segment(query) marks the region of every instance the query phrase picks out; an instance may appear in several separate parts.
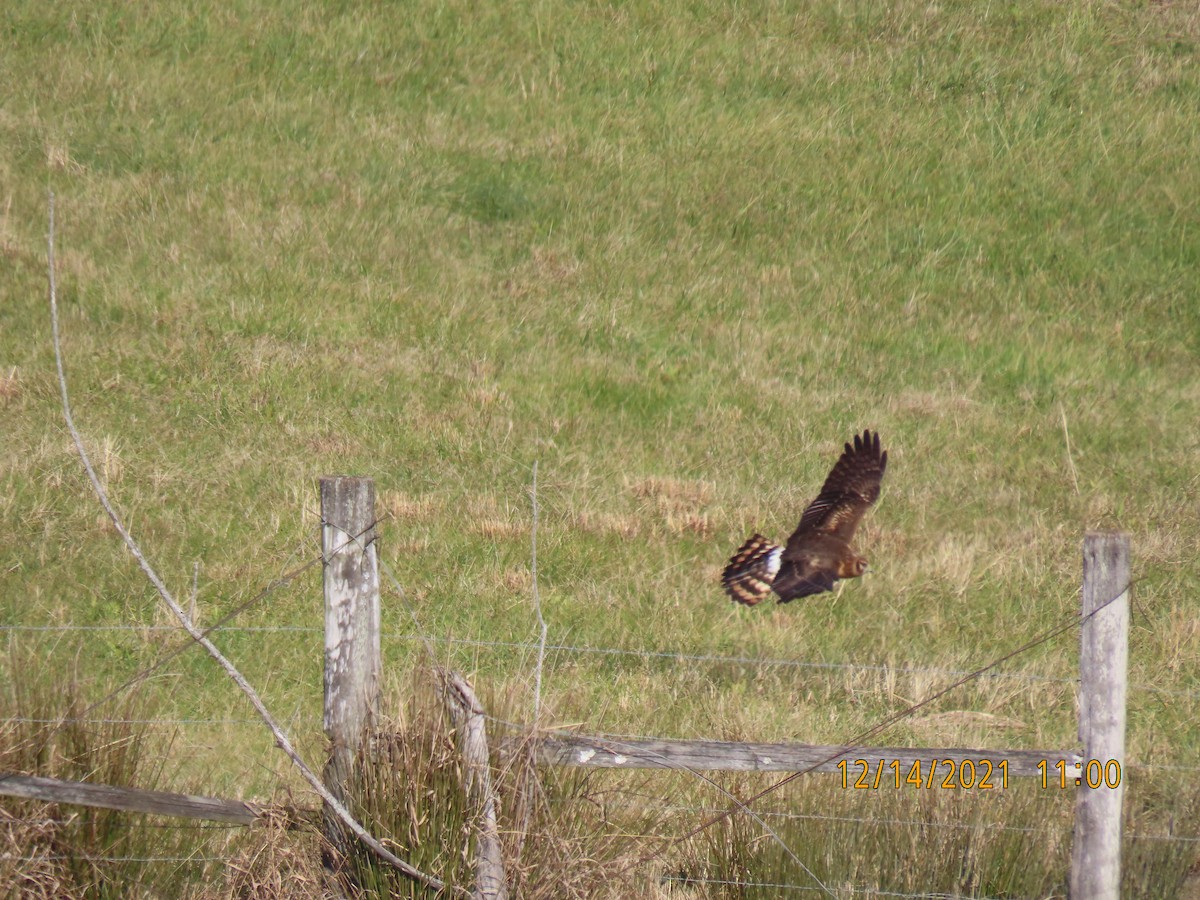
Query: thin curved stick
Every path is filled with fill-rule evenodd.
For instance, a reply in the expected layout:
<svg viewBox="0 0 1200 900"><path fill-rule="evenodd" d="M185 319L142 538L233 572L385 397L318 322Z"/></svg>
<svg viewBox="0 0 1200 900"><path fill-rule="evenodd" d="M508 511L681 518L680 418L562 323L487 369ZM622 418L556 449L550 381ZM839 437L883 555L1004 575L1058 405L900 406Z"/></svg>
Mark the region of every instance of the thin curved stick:
<svg viewBox="0 0 1200 900"><path fill-rule="evenodd" d="M89 480L102 506L141 569L188 634L206 650L247 697L274 737L276 745L285 753L310 785L348 830L381 859L411 878L435 890L446 890L444 882L418 870L389 851L356 820L303 761L286 735L276 723L260 697L239 671L195 625L164 584L118 516L94 470L72 416L64 370L58 324L54 247L54 193L49 193L49 224L48 247L49 293L53 342L57 372L65 421ZM455 889L461 895L466 896L467 892Z"/></svg>

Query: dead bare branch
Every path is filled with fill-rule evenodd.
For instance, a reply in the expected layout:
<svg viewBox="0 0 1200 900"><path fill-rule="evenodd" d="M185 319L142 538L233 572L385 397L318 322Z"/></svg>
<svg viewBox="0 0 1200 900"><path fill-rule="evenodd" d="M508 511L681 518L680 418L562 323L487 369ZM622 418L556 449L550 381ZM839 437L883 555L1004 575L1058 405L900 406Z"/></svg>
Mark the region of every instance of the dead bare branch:
<svg viewBox="0 0 1200 900"><path fill-rule="evenodd" d="M65 375L58 323L56 280L54 249L54 194L50 191L48 247L49 293L53 342L57 372L65 421L89 480L103 508L141 569L171 611L191 637L202 646L246 696L272 734L276 744L291 761L314 790L349 830L380 859L396 868L410 878L435 890L445 890L447 886L439 879L418 870L389 851L363 827L335 797L301 758L286 735L276 723L260 697L239 671L193 623L187 612L181 607L148 561L114 509L94 469L73 419ZM468 896L467 892L454 888L458 896Z"/></svg>

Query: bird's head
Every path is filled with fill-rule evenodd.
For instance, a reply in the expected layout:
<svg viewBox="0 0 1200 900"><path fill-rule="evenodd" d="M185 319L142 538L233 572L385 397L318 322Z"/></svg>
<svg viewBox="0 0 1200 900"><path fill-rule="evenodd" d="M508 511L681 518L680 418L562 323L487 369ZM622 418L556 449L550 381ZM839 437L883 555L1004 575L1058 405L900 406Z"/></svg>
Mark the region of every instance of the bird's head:
<svg viewBox="0 0 1200 900"><path fill-rule="evenodd" d="M863 557L857 557L854 561L852 566L855 577L862 576L869 568L867 560Z"/></svg>

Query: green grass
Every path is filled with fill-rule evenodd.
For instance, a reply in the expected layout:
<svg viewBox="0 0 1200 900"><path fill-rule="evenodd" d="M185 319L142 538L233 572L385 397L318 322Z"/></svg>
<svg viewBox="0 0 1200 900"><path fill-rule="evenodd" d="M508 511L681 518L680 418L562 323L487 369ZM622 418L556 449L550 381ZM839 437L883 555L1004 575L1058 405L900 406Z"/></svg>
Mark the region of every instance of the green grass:
<svg viewBox="0 0 1200 900"><path fill-rule="evenodd" d="M1132 763L1197 767L1198 603L1200 220L1193 194L1200 148L1200 17L1189 3L771 3L449 3L387 4L4 6L0 22L0 472L0 624L154 624L168 621L91 496L60 418L45 296L46 188L56 191L61 318L75 415L117 505L172 588L186 598L199 560L199 618L210 623L316 552L318 476L343 472L374 476L380 492L382 548L424 630L441 638L522 642L536 635L529 579L530 467L539 461L539 586L552 641L569 645L960 670L987 664L1077 609L1082 532L1116 526L1132 532L1136 580L1131 659L1131 692L1128 748ZM839 741L947 682L945 676L899 675L893 684L852 672L558 653L549 658L544 699L554 721L620 733ZM861 536L873 573L841 594L777 609L734 610L715 585L723 561L751 529L785 536L851 431L880 430L892 460L882 499ZM984 711L1009 725L901 724L879 740L1037 747L1075 743L1071 686L999 680L960 688L931 712ZM320 635L247 632L219 639L314 754L320 750ZM219 792L271 794L284 762L251 726L183 733L174 750ZM162 635L7 633L7 642L102 683L127 677L165 648ZM250 716L206 660L182 656L156 684L158 710L174 718ZM438 644L445 659L528 708L533 655L512 649ZM319 582L313 573L239 617L239 624L320 626ZM1071 678L1077 665L1071 633L1006 665L1009 671ZM1152 794L1150 821L1165 821L1195 772L1154 772L1177 782ZM420 644L385 639L388 667L404 672L421 656ZM389 633L411 632L409 613L393 590L383 612ZM715 802L694 784L683 805ZM1196 862L1176 844L1175 872Z"/></svg>

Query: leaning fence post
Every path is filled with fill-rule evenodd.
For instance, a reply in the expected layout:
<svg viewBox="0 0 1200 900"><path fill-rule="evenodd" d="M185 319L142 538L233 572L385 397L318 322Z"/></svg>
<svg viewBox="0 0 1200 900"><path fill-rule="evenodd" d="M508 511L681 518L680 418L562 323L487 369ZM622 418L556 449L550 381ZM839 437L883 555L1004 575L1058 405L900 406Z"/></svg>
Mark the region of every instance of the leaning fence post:
<svg viewBox="0 0 1200 900"><path fill-rule="evenodd" d="M1119 897L1128 642L1130 566L1130 538L1126 533L1087 533L1084 541L1080 670L1080 738L1083 745L1083 765L1078 784L1070 877L1070 897L1092 900L1115 900Z"/></svg>
<svg viewBox="0 0 1200 900"><path fill-rule="evenodd" d="M480 810L480 823L476 851L476 880L472 897L476 900L507 900L507 882L497 822L497 801L492 786L484 712L469 684L456 672L441 670L440 675L442 693L456 730L464 765L464 788L470 802L477 805Z"/></svg>
<svg viewBox="0 0 1200 900"><path fill-rule="evenodd" d="M324 772L325 783L338 800L346 804L348 782L353 772L355 758L377 706L381 662L380 639L380 581L374 529L374 483L372 479L342 476L321 478L320 483L325 612L324 727L330 742L330 756ZM339 822L327 813L325 833L333 845L344 852L348 845Z"/></svg>

